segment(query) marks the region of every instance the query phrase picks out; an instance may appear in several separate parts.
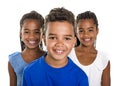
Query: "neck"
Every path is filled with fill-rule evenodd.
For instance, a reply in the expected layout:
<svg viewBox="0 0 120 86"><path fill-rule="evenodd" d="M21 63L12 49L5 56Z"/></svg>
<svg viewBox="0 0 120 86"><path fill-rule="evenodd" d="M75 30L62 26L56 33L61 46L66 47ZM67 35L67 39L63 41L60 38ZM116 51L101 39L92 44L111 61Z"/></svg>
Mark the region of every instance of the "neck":
<svg viewBox="0 0 120 86"><path fill-rule="evenodd" d="M51 66L55 68L60 68L65 66L65 64L66 66L68 62L68 58L66 58L63 60L57 60L53 59L47 55L45 59L47 63Z"/></svg>
<svg viewBox="0 0 120 86"><path fill-rule="evenodd" d="M29 49L25 48L22 52L22 56L24 60L28 63L42 56L45 52L39 48L35 49Z"/></svg>
<svg viewBox="0 0 120 86"><path fill-rule="evenodd" d="M96 50L94 46L84 46L80 45L74 49L77 51L81 51L88 52L95 52Z"/></svg>
<svg viewBox="0 0 120 86"><path fill-rule="evenodd" d="M28 53L32 55L42 52L45 52L39 48L34 49L30 49L26 48L23 50L23 53Z"/></svg>

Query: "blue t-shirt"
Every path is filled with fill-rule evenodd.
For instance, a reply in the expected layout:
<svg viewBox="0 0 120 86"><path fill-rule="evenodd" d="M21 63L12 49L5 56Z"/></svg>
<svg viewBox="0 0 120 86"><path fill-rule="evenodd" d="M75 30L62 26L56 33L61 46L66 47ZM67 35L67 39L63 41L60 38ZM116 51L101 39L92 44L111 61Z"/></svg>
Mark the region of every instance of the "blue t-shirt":
<svg viewBox="0 0 120 86"><path fill-rule="evenodd" d="M29 65L25 68L23 77L23 81L22 86L89 86L88 83L88 79L84 71L78 67L78 66L74 64L70 58L68 58L68 64L66 66L59 68L54 68L49 65L45 62L45 56L42 56L42 57L35 61L34 61Z"/></svg>
<svg viewBox="0 0 120 86"><path fill-rule="evenodd" d="M17 80L17 86L21 86L22 81L20 80L22 80L23 72L23 71L26 65L27 66L28 65L23 59L20 52L16 52L10 55L9 56L9 61L16 74Z"/></svg>

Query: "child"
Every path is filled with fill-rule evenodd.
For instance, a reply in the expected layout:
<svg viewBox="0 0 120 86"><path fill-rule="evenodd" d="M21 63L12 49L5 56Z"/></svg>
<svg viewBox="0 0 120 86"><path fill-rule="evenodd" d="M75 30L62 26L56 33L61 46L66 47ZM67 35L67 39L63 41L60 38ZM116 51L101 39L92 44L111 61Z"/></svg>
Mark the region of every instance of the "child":
<svg viewBox="0 0 120 86"><path fill-rule="evenodd" d="M74 16L72 12L64 8L55 8L50 11L50 13L46 16L45 25L45 44L48 51L46 54L39 59L31 63L24 71L23 79L23 83L22 86L88 86L88 79L86 75L78 66L73 63L71 59L67 57L72 48L74 47L76 40L74 28Z"/></svg>
<svg viewBox="0 0 120 86"><path fill-rule="evenodd" d="M10 55L9 56L8 69L10 77L10 86L21 86L21 82L23 74L23 70L25 66L26 66L32 61L39 58L41 56L45 53L41 48L40 50L40 46L39 48L41 42L42 30L44 23L44 19L40 14L35 11L30 11L32 12L23 15L21 20L20 21L20 38L22 50L21 52L16 52Z"/></svg>
<svg viewBox="0 0 120 86"><path fill-rule="evenodd" d="M75 46L75 50L74 48L69 55L74 62L81 68L84 70L88 77L89 82L89 86L110 86L110 62L105 54L106 53L101 52L97 50L96 50L95 46L95 42L98 34L99 29L98 28L98 21L96 16L93 12L89 11L86 11L86 12L79 14L78 15L76 19L77 32L77 36L80 41L80 45L76 47Z"/></svg>

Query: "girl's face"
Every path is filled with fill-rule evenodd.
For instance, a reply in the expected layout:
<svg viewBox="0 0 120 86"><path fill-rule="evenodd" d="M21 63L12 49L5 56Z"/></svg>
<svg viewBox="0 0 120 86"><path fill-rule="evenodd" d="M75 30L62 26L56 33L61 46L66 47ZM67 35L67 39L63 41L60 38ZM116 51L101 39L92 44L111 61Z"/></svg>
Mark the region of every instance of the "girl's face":
<svg viewBox="0 0 120 86"><path fill-rule="evenodd" d="M65 61L65 58L66 60L69 53L74 46L76 41L76 39L74 35L74 32L72 24L69 23L65 21L63 23L63 21L61 22L49 22L47 26L47 30L45 35L46 37L45 36L45 41L46 47L48 51L48 53L47 57L51 57L48 59L51 59L53 61L57 60L58 61Z"/></svg>
<svg viewBox="0 0 120 86"><path fill-rule="evenodd" d="M41 37L40 39L41 36L39 35L41 35L40 26L39 22L37 20L33 19L27 19L23 21L25 22L24 23L21 30L21 36L22 40L24 43L27 49L28 48L32 48L32 49L37 47L38 49L40 42Z"/></svg>
<svg viewBox="0 0 120 86"><path fill-rule="evenodd" d="M92 19L83 19L81 20L80 20L77 26L77 35L80 41L81 45L88 46L94 46L94 43L96 39L98 32L98 27L97 29Z"/></svg>

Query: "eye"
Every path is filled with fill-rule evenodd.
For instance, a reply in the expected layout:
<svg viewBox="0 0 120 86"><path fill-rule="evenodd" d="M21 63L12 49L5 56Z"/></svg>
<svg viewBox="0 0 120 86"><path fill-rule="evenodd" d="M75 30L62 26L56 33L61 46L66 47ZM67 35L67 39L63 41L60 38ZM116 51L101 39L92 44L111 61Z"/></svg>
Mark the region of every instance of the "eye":
<svg viewBox="0 0 120 86"><path fill-rule="evenodd" d="M53 36L50 36L49 39L54 40L58 39L57 38Z"/></svg>
<svg viewBox="0 0 120 86"><path fill-rule="evenodd" d="M93 30L94 29L89 29L89 32L92 32Z"/></svg>
<svg viewBox="0 0 120 86"><path fill-rule="evenodd" d="M37 29L35 30L34 31L35 34L40 34L40 30Z"/></svg>
<svg viewBox="0 0 120 86"><path fill-rule="evenodd" d="M35 31L36 34L40 34L40 31Z"/></svg>
<svg viewBox="0 0 120 86"><path fill-rule="evenodd" d="M89 32L94 32L96 29L96 27L91 27L89 28L88 29Z"/></svg>
<svg viewBox="0 0 120 86"><path fill-rule="evenodd" d="M81 29L80 30L79 28L79 33L81 33L85 31Z"/></svg>
<svg viewBox="0 0 120 86"><path fill-rule="evenodd" d="M71 40L71 38L69 37L65 37L65 40Z"/></svg>
<svg viewBox="0 0 120 86"><path fill-rule="evenodd" d="M26 34L30 32L28 31L24 31L25 34L26 32Z"/></svg>

